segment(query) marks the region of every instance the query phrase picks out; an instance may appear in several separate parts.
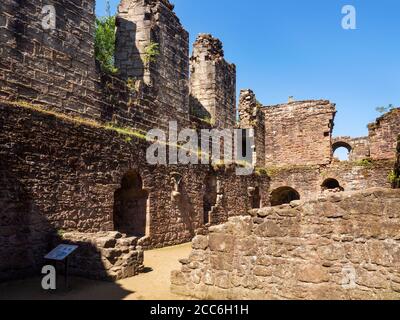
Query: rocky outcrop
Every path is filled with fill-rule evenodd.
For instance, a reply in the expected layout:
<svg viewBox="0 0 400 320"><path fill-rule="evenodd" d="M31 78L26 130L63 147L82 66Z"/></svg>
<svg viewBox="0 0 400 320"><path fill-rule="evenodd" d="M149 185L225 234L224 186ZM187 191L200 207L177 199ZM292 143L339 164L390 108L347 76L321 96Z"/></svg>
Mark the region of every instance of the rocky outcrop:
<svg viewBox="0 0 400 320"><path fill-rule="evenodd" d="M400 248L398 244L400 237L400 190L375 188L359 192L345 192L322 197L317 200L308 202L294 201L288 205L252 210L248 216L231 218L228 223L210 228L210 234L206 236L198 236L193 241L193 250L189 258L181 261L182 269L172 273L172 291L176 293L202 299L398 299L400 295Z"/></svg>

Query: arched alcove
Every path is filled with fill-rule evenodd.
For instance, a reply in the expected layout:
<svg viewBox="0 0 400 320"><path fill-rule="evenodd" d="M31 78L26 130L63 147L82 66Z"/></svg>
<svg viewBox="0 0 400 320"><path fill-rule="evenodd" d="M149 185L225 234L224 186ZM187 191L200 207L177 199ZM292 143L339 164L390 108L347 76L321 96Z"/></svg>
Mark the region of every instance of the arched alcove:
<svg viewBox="0 0 400 320"><path fill-rule="evenodd" d="M143 189L143 185L141 177L137 171L131 170L124 175L121 182L121 188L116 191L114 195L114 226L115 230L130 236L142 237L146 235L147 223L147 208L148 192Z"/></svg>
<svg viewBox="0 0 400 320"><path fill-rule="evenodd" d="M300 194L294 189L290 187L286 186L285 187L281 187L276 189L271 193L270 198L271 206L276 206L284 204L288 204L293 201L296 200L300 200Z"/></svg>
<svg viewBox="0 0 400 320"><path fill-rule="evenodd" d="M335 179L331 178L328 178L323 182L321 186L323 192L324 191L329 190L333 190L344 191L343 187L341 187L339 181Z"/></svg>

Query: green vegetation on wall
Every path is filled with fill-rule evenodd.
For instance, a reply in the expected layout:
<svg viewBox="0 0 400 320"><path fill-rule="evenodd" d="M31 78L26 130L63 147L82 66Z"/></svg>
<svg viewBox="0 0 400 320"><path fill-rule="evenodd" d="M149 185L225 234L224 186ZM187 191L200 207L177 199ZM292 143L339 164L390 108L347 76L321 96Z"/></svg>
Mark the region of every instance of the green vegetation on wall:
<svg viewBox="0 0 400 320"><path fill-rule="evenodd" d="M103 71L109 73L114 74L118 72L118 70L115 66L115 57L114 59L115 52L116 30L116 16L108 16L104 17L96 18L95 45L95 54L96 58L99 62Z"/></svg>

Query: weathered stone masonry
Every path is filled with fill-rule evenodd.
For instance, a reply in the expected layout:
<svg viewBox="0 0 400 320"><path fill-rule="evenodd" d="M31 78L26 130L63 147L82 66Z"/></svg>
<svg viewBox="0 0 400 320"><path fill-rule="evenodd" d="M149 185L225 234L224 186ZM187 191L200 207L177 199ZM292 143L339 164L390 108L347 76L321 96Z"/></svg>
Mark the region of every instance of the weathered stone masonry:
<svg viewBox="0 0 400 320"><path fill-rule="evenodd" d="M230 64L225 61L221 41L208 34L200 34L196 40L193 47L193 54L190 60L191 75L190 78L190 95L191 113L196 116L207 119L216 127L221 128L234 128L236 125L236 68L234 64Z"/></svg>
<svg viewBox="0 0 400 320"><path fill-rule="evenodd" d="M148 88L147 95L153 98L155 111L159 126L166 127L169 121L176 121L183 126L187 126L189 119L189 34L182 26L178 18L173 11L173 7L168 0L159 1L151 0L122 0L118 9L117 24L116 63L122 77L126 79L131 78L138 81L143 81ZM146 49L152 43L159 44L160 55L153 57L154 61L148 61L149 57L146 57Z"/></svg>
<svg viewBox="0 0 400 320"><path fill-rule="evenodd" d="M398 244L400 221L400 191L376 188L354 193L341 193L302 204L299 200L284 206L251 211L252 216L231 218L227 224L211 227L209 236L198 236L193 241L193 250L189 258L181 261L183 269L172 273L172 290L176 293L203 299L400 299L400 253Z"/></svg>
<svg viewBox="0 0 400 320"><path fill-rule="evenodd" d="M265 141L266 165L280 166L285 165L302 165L329 164L331 161L331 138L333 127L333 122L336 112L335 105L327 101L305 101L301 102L291 102L287 104L263 108L265 115Z"/></svg>
<svg viewBox="0 0 400 320"><path fill-rule="evenodd" d="M191 240L198 230L204 229L204 196L206 192L203 184L206 176L211 173L217 178L221 195L212 213L211 223L225 222L230 215L252 208L251 197L243 198L249 187L258 184L264 198L268 189L268 180L255 176L237 177L232 169L222 167L214 174L208 166L195 166L191 167L179 166L149 166L146 162L145 154L148 143L144 140L122 136L110 130L64 120L43 113L12 105L2 104L0 110L1 131L0 135L2 179L5 179L1 186L2 203L1 225L2 247L0 253L2 257L0 270L10 271L8 266L16 267L19 259L28 246L34 251L36 259L26 263L25 268L39 264L46 250L50 248L51 243L48 238L59 230L95 233L114 230L115 193L120 188L124 176L131 170L137 170L140 174L144 188L148 193L148 199L143 212L146 223L145 237L139 237L139 244L145 248L159 247L183 243ZM175 189L172 179L178 173L182 178L178 186L178 197L173 197ZM22 243L15 248L16 239Z"/></svg>
<svg viewBox="0 0 400 320"><path fill-rule="evenodd" d="M376 159L393 159L396 153L397 137L400 133L400 108L396 108L376 120L376 122L369 125L369 135L371 154L371 158Z"/></svg>
<svg viewBox="0 0 400 320"><path fill-rule="evenodd" d="M43 255L62 241L79 242L82 248L71 262L75 273L96 278L117 279L137 274L143 267L143 249L174 245L189 241L197 234L208 234L208 226L227 222L229 218L271 203L271 194L279 188L294 188L295 195L304 200L318 197L327 185L333 186L334 191L363 189L378 186L389 186L387 175L393 168L395 153L395 138L400 132L399 108L384 116L371 126L369 138L346 139L352 150L352 162L371 158L372 162L352 163L335 163L332 158L335 143L344 143L344 138L332 140L332 131L335 108L329 101L304 101L263 108L251 90L242 90L239 105L240 122L236 124L236 66L225 61L221 42L208 34L201 34L197 39L190 62L191 76L189 80L189 38L168 0L123 0L119 7L117 21L116 63L120 73L112 76L101 71L94 58L94 0L54 0L57 16L55 30L45 30L41 27L43 2L5 0L0 3L0 98L6 102L0 102L0 281L34 273L43 263ZM142 134L152 128L166 128L169 121L177 121L180 128L232 128L253 129L255 141L253 152L254 163L263 170L249 176L236 176L234 165L222 164L215 166L152 166L147 164L145 154L148 144ZM159 43L160 54L146 64L148 46L152 43ZM290 200L294 194L283 194L278 199Z"/></svg>

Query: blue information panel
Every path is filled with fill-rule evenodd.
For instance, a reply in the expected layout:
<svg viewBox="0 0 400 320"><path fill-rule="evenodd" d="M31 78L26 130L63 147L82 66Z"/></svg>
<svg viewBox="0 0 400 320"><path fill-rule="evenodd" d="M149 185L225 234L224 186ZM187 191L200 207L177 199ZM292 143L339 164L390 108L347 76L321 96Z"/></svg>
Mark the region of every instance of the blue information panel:
<svg viewBox="0 0 400 320"><path fill-rule="evenodd" d="M62 244L57 247L45 256L45 259L60 261L62 261L66 258L78 248L78 246L74 245L68 245Z"/></svg>

